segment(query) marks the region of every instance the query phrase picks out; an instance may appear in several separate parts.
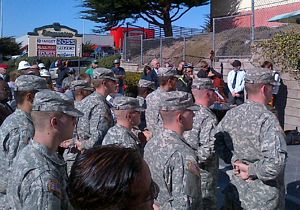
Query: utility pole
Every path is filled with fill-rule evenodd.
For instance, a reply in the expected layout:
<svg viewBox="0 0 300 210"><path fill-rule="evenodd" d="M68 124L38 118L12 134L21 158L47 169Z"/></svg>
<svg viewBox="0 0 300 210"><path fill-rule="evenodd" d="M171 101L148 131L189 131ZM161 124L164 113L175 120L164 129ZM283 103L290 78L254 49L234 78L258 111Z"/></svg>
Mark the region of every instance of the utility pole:
<svg viewBox="0 0 300 210"><path fill-rule="evenodd" d="M1 9L0 10L1 14L0 18L1 16L0 27L0 38L4 37L3 36L3 0L0 0L0 5Z"/></svg>

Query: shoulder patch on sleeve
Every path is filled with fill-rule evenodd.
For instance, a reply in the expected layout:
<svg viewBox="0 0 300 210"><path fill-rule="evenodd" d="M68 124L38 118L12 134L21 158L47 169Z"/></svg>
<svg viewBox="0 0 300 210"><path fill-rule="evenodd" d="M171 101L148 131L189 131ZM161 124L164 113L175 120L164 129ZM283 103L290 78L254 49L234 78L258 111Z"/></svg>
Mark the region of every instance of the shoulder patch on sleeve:
<svg viewBox="0 0 300 210"><path fill-rule="evenodd" d="M60 184L58 180L56 179L50 179L48 182L47 186L49 191L50 192L51 192L56 196L60 198L62 198L62 192Z"/></svg>

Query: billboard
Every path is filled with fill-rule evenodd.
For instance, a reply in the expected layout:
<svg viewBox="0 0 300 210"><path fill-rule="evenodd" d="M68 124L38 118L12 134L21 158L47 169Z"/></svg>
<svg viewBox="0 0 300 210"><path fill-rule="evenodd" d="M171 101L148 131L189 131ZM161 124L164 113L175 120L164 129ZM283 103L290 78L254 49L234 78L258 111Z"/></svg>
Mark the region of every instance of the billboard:
<svg viewBox="0 0 300 210"><path fill-rule="evenodd" d="M64 57L72 57L76 56L76 39L60 38L38 38L37 41L37 55L40 57L59 56Z"/></svg>
<svg viewBox="0 0 300 210"><path fill-rule="evenodd" d="M67 39L57 38L57 55L61 56L62 57L72 57L76 56L76 39Z"/></svg>

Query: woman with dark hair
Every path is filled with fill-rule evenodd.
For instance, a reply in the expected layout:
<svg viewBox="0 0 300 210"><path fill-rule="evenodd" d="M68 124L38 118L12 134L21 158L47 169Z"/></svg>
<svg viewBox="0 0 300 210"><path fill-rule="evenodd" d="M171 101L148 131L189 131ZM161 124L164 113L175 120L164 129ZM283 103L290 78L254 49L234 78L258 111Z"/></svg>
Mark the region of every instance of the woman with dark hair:
<svg viewBox="0 0 300 210"><path fill-rule="evenodd" d="M143 73L141 79L146 79L144 80L152 81L154 82L156 87L158 87L158 78L157 74L150 66L146 65L144 68Z"/></svg>
<svg viewBox="0 0 300 210"><path fill-rule="evenodd" d="M75 209L96 210L136 210L134 209L152 210L154 199L158 194L158 186L152 181L150 171L147 164L136 150L129 148L124 148L114 145L106 145L108 146L97 147L87 150L77 157L72 167L68 185L68 192L70 200Z"/></svg>
<svg viewBox="0 0 300 210"><path fill-rule="evenodd" d="M262 65L260 66L263 68L269 68L267 69L273 70L273 64L272 63L268 61L264 61Z"/></svg>

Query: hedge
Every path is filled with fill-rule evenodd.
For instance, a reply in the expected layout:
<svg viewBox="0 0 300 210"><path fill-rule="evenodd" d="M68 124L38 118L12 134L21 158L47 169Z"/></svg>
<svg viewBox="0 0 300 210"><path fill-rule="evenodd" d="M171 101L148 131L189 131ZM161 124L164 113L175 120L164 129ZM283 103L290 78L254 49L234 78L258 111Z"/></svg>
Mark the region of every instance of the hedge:
<svg viewBox="0 0 300 210"><path fill-rule="evenodd" d="M300 33L298 32L290 32L288 33L284 33L276 34L272 39L268 40L266 40L262 43L260 43L260 47L264 48L265 55L267 59L268 59L274 63L278 64L281 68L283 72L287 72L292 74L293 76L294 74L295 79L300 79Z"/></svg>
<svg viewBox="0 0 300 210"><path fill-rule="evenodd" d="M126 72L125 82L126 86L125 93L127 96L136 97L138 93L137 90L137 85L139 80L140 80L142 73L140 72Z"/></svg>

